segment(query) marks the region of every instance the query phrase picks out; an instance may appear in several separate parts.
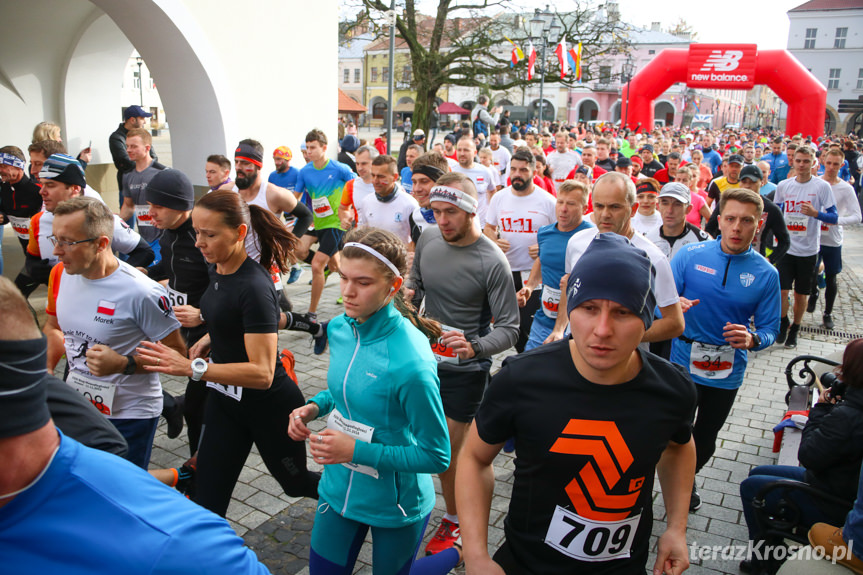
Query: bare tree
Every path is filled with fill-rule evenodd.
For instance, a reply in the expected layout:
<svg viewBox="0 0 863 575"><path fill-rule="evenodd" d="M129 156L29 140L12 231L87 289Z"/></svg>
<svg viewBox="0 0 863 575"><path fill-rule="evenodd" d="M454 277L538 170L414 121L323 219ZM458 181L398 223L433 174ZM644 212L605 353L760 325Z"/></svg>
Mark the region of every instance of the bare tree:
<svg viewBox="0 0 863 575"><path fill-rule="evenodd" d="M510 38L526 52L529 34L528 25L533 13L521 11L511 0L439 0L434 16L419 13L415 0L404 0L397 3L396 36L396 49L408 49L411 61L413 87L416 92L413 127L427 130L430 113L439 89L446 85L477 87L482 92L502 91L540 82L540 65L532 81L527 80L526 61L510 68L512 46L505 38ZM588 61L606 54L616 53L626 42L627 26L619 21L616 14L610 15L585 0L575 0L573 11L554 14L564 31L563 36L571 46L581 40L584 60ZM374 36L382 40L388 33L381 16L391 7L385 0L357 0L360 12L355 22L369 25ZM557 65L547 65L545 69L545 82L571 85L577 82L573 74L562 80ZM560 38L548 38L547 61L554 57L554 47ZM591 79L591 68L583 68L583 82Z"/></svg>

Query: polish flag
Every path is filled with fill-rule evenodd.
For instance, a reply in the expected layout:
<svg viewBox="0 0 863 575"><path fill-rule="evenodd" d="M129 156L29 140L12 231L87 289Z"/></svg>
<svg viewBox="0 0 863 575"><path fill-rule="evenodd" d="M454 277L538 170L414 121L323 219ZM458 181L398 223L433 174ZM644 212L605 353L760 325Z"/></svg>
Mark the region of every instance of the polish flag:
<svg viewBox="0 0 863 575"><path fill-rule="evenodd" d="M528 70L527 79L532 80L534 73L535 69L536 51L531 41L528 48Z"/></svg>
<svg viewBox="0 0 863 575"><path fill-rule="evenodd" d="M110 316L114 316L116 305L116 303L105 300L100 300L97 307L97 313Z"/></svg>
<svg viewBox="0 0 863 575"><path fill-rule="evenodd" d="M569 72L568 61L568 57L566 43L565 39L561 39L560 43L556 46L555 53L558 58L560 66L560 76L563 80Z"/></svg>

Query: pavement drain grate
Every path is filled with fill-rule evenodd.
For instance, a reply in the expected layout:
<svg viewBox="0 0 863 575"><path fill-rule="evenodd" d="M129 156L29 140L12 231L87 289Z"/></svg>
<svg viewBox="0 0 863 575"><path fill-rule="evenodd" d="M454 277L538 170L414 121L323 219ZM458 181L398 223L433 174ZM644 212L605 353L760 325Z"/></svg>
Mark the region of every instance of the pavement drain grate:
<svg viewBox="0 0 863 575"><path fill-rule="evenodd" d="M824 328L807 326L802 326L799 331L819 335L823 335L851 340L863 338L863 334L858 334L849 332L845 332L833 330L829 330Z"/></svg>

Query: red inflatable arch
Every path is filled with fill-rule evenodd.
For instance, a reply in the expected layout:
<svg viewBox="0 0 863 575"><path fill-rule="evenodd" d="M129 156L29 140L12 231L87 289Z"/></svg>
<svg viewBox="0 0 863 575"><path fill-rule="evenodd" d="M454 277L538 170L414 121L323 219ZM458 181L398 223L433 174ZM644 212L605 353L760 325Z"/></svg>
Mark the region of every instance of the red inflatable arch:
<svg viewBox="0 0 863 575"><path fill-rule="evenodd" d="M788 105L786 133L792 135L799 133L806 137L819 137L824 134L827 89L795 58L786 50L758 50L755 44L693 44L687 49L666 49L659 54L622 89L621 118L630 129L637 129L639 122L644 129L652 129L654 121L654 100L675 83L683 83L693 88L749 90L756 84L767 85Z"/></svg>

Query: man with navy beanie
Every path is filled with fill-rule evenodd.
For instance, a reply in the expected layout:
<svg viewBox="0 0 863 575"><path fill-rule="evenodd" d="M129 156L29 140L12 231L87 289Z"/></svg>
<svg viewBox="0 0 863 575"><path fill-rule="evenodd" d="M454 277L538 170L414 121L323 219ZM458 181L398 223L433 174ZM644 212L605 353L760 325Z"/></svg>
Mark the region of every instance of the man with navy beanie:
<svg viewBox="0 0 863 575"><path fill-rule="evenodd" d="M652 496L654 472L659 478L667 514L667 528L659 539L654 572L681 574L689 565L685 534L689 497L694 476L695 450L691 435L691 423L696 397L694 385L684 369L637 347L653 320L655 271L646 253L618 234L604 233L592 241L572 270L566 288L567 308L573 336L506 359L486 392L461 454L456 484L460 511L464 556L468 569L502 568L505 573L536 572L548 574L645 571L652 527ZM505 539L493 558L488 553L488 521L494 482L492 462L507 438L515 437L517 455L511 502L505 522Z"/></svg>

